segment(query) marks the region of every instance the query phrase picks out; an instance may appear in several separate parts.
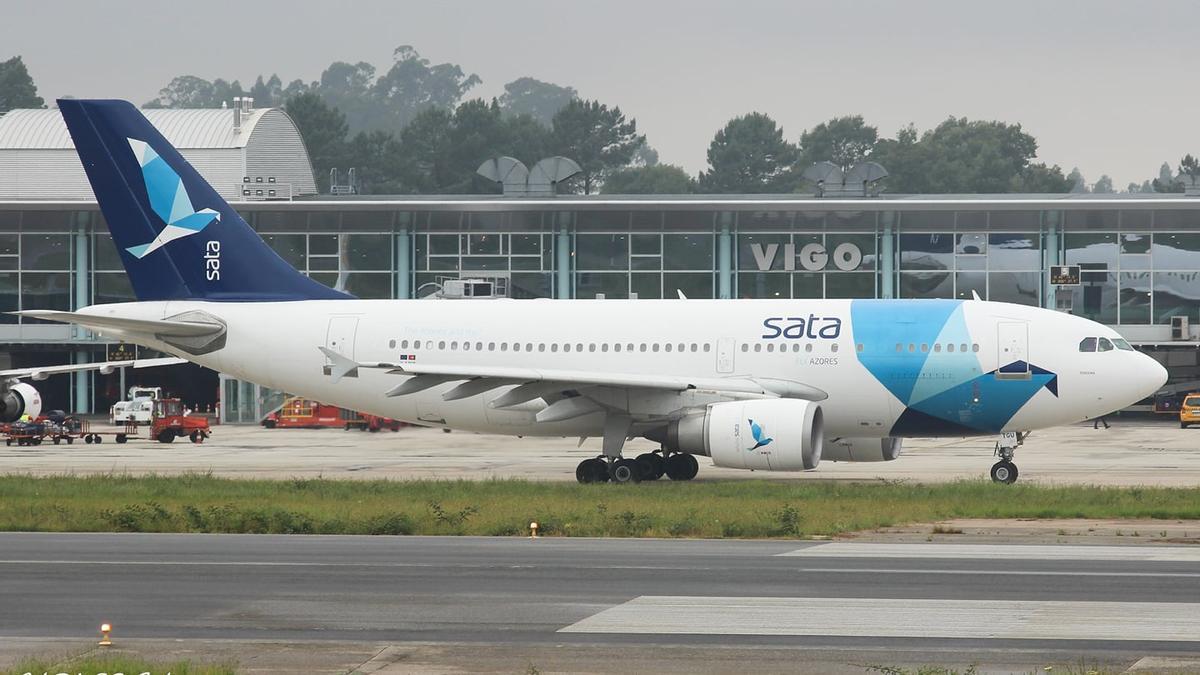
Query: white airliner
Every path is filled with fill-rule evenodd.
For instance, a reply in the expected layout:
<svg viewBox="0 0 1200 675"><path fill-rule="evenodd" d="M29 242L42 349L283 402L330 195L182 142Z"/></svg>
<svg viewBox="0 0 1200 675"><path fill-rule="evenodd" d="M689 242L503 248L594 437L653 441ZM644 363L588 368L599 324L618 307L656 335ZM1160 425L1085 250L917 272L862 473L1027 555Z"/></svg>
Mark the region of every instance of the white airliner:
<svg viewBox="0 0 1200 675"><path fill-rule="evenodd" d="M111 338L142 344L246 380L326 402L418 424L518 436L602 437L603 455L580 463L575 474L581 482L694 478L697 454L710 457L716 466L773 471L815 470L820 461L887 461L899 457L902 437L1002 435L992 479L1012 483L1018 476L1011 457L1024 432L1094 418L1146 398L1166 383L1166 371L1103 324L1039 308L974 300L359 300L321 286L283 263L130 104L119 101L63 100L58 102L140 301L90 306L77 312L25 311L23 315L78 324ZM201 233L174 240L138 259L128 251L167 227L151 204L159 183L184 186L183 200L218 213ZM170 174L143 172L132 141L147 144L172 169ZM661 442L661 450L629 459L621 455L625 441L636 436Z"/></svg>

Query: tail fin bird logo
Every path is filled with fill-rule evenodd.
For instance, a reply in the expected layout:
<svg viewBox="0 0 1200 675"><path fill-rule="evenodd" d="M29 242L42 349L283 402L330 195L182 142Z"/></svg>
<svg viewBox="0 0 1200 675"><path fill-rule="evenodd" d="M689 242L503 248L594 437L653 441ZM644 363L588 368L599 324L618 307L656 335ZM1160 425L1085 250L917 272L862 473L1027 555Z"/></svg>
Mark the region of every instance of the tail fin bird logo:
<svg viewBox="0 0 1200 675"><path fill-rule="evenodd" d="M752 451L770 444L773 440L773 438L766 437L762 426L751 419L748 419L752 434L756 444L747 450Z"/></svg>
<svg viewBox="0 0 1200 675"><path fill-rule="evenodd" d="M209 207L198 211L194 208L180 177L146 142L130 138L126 138L140 166L152 209L166 225L151 242L126 248L134 257L140 259L174 240L196 234L215 221L220 221L221 214Z"/></svg>

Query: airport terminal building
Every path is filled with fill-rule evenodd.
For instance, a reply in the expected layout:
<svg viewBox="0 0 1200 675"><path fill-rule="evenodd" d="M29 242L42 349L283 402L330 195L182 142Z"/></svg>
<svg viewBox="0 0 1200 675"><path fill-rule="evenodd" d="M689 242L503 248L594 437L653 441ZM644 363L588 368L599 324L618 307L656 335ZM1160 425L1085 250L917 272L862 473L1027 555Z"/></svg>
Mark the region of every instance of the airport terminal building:
<svg viewBox="0 0 1200 675"><path fill-rule="evenodd" d="M1173 382L1200 380L1197 329L1200 325L1200 197L1181 195L888 195L854 197L805 195L563 196L317 196L298 132L281 111L249 111L261 131L223 133L236 111L223 111L191 123L210 127L190 130L193 138L214 139L203 149L176 143L186 158L202 150L222 157L209 181L228 186L229 201L284 259L317 280L364 298L413 298L429 296L445 279L487 277L513 298L708 298L969 298L975 293L985 299L1062 309L1108 324L1167 364ZM62 150L62 138L42 130L43 154L27 125L15 130L10 115L0 118L0 177L23 171L22 189L0 188L0 309L73 309L95 303L133 300L131 289L95 200L70 191L72 167L41 170L38 156ZM104 360L107 348L85 330L2 314L0 336L11 366ZM41 383L51 405L101 413L120 395L113 375L88 374ZM176 374L163 376L190 402L203 407L218 399L217 378L182 366ZM1051 285L1050 265L1079 265L1078 284ZM227 381L220 386L227 400L243 391ZM298 157L308 172L294 168Z"/></svg>

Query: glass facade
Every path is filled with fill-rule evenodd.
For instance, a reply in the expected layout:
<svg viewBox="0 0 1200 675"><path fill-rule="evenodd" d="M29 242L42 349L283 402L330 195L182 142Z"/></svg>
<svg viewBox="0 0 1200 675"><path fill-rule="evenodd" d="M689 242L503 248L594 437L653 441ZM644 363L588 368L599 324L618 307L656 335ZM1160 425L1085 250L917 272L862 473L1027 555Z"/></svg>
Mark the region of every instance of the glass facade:
<svg viewBox="0 0 1200 675"><path fill-rule="evenodd" d="M261 203L241 205L246 220L285 261L323 283L363 298L421 297L445 279L462 276L502 277L512 298L672 298L680 291L689 298L972 298L1066 308L1080 315L1113 325L1160 325L1181 314L1200 324L1200 199L1192 209L1145 199L1114 199L1103 208L1007 208L1003 201L939 205L929 199L917 210L901 200L865 200L861 211L829 211L819 199L797 199L794 206L759 211L750 200L731 200L718 207L647 203L640 208L595 201L521 209L519 202L444 202L434 209L413 203L372 201ZM133 294L103 218L93 205L63 203L60 209L0 204L0 312L35 308L70 309L88 304L132 300ZM1081 266L1081 285L1055 289L1047 285L1047 266L1056 262ZM2 324L37 322L1 313Z"/></svg>

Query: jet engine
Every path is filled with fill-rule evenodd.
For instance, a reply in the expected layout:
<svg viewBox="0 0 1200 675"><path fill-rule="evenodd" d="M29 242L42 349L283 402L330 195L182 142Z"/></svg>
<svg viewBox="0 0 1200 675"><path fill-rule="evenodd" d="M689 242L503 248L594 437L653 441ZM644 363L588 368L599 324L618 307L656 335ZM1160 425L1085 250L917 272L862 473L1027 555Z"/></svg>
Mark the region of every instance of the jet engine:
<svg viewBox="0 0 1200 675"><path fill-rule="evenodd" d="M823 451L823 458L828 461L847 462L870 462L891 461L897 459L901 453L902 438L893 437L873 438L846 438L827 439Z"/></svg>
<svg viewBox="0 0 1200 675"><path fill-rule="evenodd" d="M27 414L34 418L40 415L42 407L42 402L39 392L31 385L24 383L15 383L0 390L0 422L6 423L15 421Z"/></svg>
<svg viewBox="0 0 1200 675"><path fill-rule="evenodd" d="M823 415L819 403L795 399L760 399L709 404L706 409L689 414L665 427L648 432L645 437L662 443L668 450L710 456L716 466L755 470L792 471L815 469L821 460L824 437Z"/></svg>

